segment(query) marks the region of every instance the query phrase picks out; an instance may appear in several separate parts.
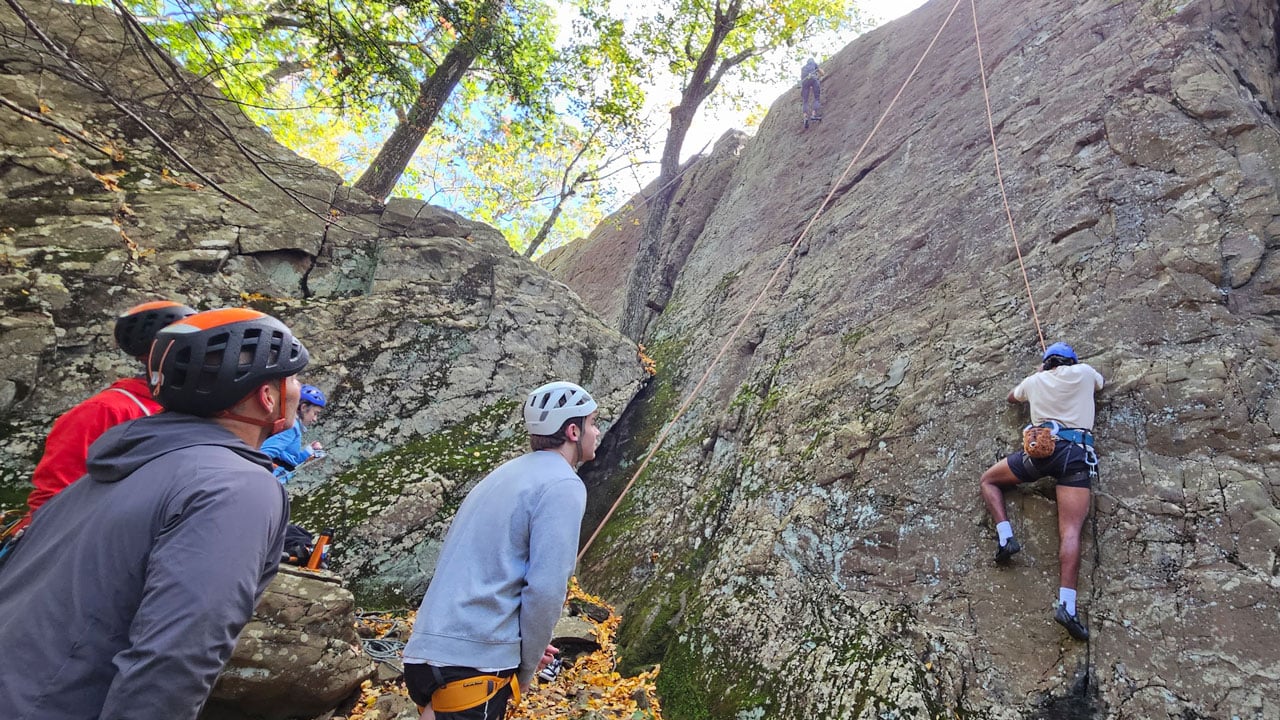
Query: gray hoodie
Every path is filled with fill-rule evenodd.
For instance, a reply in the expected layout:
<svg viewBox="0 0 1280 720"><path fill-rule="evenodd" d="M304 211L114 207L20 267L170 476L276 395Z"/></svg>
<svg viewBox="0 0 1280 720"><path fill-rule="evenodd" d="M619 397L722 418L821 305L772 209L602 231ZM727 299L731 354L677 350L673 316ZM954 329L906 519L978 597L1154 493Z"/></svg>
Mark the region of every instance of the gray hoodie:
<svg viewBox="0 0 1280 720"><path fill-rule="evenodd" d="M256 603L277 570L288 513L288 496L272 474L269 459L211 420L175 413L163 413L113 427L89 448L88 474L44 504L0 571L0 707L6 720L185 720L196 717Z"/></svg>

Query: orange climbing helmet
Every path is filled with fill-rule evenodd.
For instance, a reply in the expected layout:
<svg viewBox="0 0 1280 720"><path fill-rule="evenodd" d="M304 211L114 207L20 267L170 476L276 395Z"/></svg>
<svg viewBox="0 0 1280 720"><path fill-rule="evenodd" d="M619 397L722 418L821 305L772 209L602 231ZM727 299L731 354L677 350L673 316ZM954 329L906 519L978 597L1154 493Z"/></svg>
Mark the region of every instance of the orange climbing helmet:
<svg viewBox="0 0 1280 720"><path fill-rule="evenodd" d="M302 371L310 361L307 350L278 319L252 309L228 308L197 313L163 328L156 336L147 362L149 387L155 399L168 410L206 417L214 416L228 409L265 382L289 377Z"/></svg>
<svg viewBox="0 0 1280 720"><path fill-rule="evenodd" d="M157 332L173 322L194 315L197 311L190 307L173 301L153 301L134 306L119 315L116 320L114 330L114 337L120 349L132 357L143 357L147 355Z"/></svg>

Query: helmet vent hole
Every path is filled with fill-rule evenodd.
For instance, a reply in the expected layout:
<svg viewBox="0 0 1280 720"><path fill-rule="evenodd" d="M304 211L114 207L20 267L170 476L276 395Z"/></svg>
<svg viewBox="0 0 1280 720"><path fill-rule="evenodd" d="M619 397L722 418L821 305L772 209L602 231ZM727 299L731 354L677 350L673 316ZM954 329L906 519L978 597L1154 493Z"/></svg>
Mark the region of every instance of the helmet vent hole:
<svg viewBox="0 0 1280 720"><path fill-rule="evenodd" d="M283 343L283 338L282 334L277 332L270 335L269 342L269 352L267 360L267 368L275 367L279 364Z"/></svg>

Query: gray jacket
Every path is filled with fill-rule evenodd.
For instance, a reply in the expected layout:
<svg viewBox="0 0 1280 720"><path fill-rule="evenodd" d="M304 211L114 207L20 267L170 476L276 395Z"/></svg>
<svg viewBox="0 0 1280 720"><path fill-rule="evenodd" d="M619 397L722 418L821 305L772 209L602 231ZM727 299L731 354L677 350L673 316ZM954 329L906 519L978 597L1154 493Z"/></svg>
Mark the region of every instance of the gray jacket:
<svg viewBox="0 0 1280 720"><path fill-rule="evenodd" d="M163 413L113 427L89 448L88 474L44 504L0 571L0 707L6 720L187 720L196 717L258 599L277 570L288 513L288 496L272 474L270 460L212 421L178 413Z"/></svg>
<svg viewBox="0 0 1280 720"><path fill-rule="evenodd" d="M586 498L585 486L567 461L555 451L537 451L516 458L495 469L469 493L456 514L447 533L436 568L404 652L405 662L495 670L515 668L522 686L529 683L549 642L565 601L567 581L573 571Z"/></svg>

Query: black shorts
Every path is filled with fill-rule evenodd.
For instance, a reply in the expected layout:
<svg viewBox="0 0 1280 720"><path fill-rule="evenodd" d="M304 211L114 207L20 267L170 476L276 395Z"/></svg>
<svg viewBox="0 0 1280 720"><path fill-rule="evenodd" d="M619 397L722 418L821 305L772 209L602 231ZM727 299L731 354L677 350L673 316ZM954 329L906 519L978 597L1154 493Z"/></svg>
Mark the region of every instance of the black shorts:
<svg viewBox="0 0 1280 720"><path fill-rule="evenodd" d="M1020 483L1034 482L1042 477L1053 477L1061 487L1091 488L1091 469L1086 460L1086 452L1084 448L1076 444L1059 440L1055 444L1054 453L1045 459L1028 459L1023 451L1015 451L1006 458L1010 469Z"/></svg>
<svg viewBox="0 0 1280 720"><path fill-rule="evenodd" d="M425 707L430 704L432 694L442 686L451 682L481 675L496 675L502 677L511 677L517 670L513 669L489 673L466 667L434 667L427 664L405 663L404 668L405 683L411 699L420 707ZM505 715L512 693L511 685L506 685L484 704L460 712L436 713L437 720L501 720Z"/></svg>

